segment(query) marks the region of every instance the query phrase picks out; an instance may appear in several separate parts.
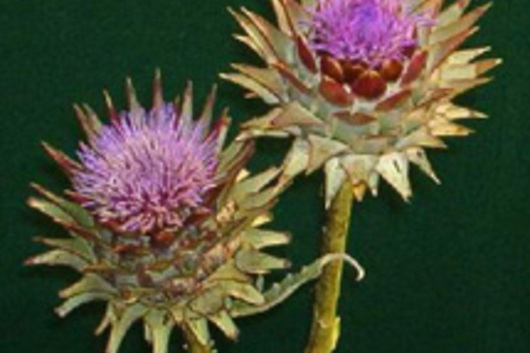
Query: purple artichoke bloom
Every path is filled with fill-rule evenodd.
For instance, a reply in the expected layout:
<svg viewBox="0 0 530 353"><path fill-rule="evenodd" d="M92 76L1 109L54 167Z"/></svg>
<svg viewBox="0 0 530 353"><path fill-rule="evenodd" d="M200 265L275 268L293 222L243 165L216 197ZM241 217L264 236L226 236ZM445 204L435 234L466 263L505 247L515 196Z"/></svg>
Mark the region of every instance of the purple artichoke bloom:
<svg viewBox="0 0 530 353"><path fill-rule="evenodd" d="M216 167L216 140L203 134L206 129L200 122L184 121L176 110L174 104L170 103L153 108L149 113L143 110L134 115L128 112L122 112L112 124L101 128L93 138L90 145L82 144L78 154L83 168L74 174L73 181L75 190L83 201L82 205L93 212L102 223L111 224L120 232L141 233L179 229L190 214L208 211L202 207L204 195L215 186L214 180Z"/></svg>
<svg viewBox="0 0 530 353"><path fill-rule="evenodd" d="M458 105L452 99L490 80L483 75L501 63L497 58L479 59L490 47L460 49L464 42L478 30L476 24L492 4L485 4L469 11L470 0L451 1L448 5L445 0L271 0L279 23L276 27L257 14L245 9L232 13L245 32L236 37L255 52L266 64L266 68L234 63L235 73L223 74L223 78L250 91L249 97L258 96L273 107L273 111L244 124L244 138L292 136L295 140L285 160L287 179L303 172L310 173L323 167L326 174L326 205L329 206L345 180L349 180L358 200L362 200L368 190L377 195L380 180L385 180L397 190L405 200L413 195L409 177L410 165L416 165L435 181L439 181L425 153L426 148L446 148L443 138L451 136L467 136L472 131L458 122L467 118L484 118L484 114Z"/></svg>
<svg viewBox="0 0 530 353"><path fill-rule="evenodd" d="M75 106L76 114L88 140L77 151L78 160L71 159L64 153L45 143L45 150L72 180L73 188L66 192L66 199L36 184L32 185L40 196L29 198L28 205L44 214L69 231L69 236L58 239L40 237L36 240L53 249L26 260L27 265L56 265L67 266L79 272L82 278L59 293L64 301L55 311L62 318L81 305L94 301L107 302L107 309L96 333L110 332L105 353L117 353L125 334L134 323L140 322L144 325L145 338L153 347L153 353L167 353L171 333L175 328L184 330L191 346L213 351L213 343L209 333L208 322L214 323L228 338L237 339L238 329L232 318L258 313L282 301L299 286L315 277L311 272L283 282L278 298L267 296L256 278L274 270L287 268L290 262L263 252L266 248L290 243L290 235L263 227L272 220L270 212L285 184L279 184L281 168L273 167L255 175L244 168L254 152L254 141L235 140L224 146L231 120L226 110L214 121L215 88L210 94L200 115L194 116L191 83L178 102L168 104L163 97L161 76L158 70L153 83L153 106L148 110L141 107L131 81L127 81L128 110L117 113L108 93L105 98L110 122L104 123L88 105ZM339 258L330 255L311 266L318 275L326 264Z"/></svg>
<svg viewBox="0 0 530 353"><path fill-rule="evenodd" d="M401 1L397 0L320 0L317 6L313 11L312 24L313 33L310 44L314 50L329 54L340 60L361 61L373 67L380 65L387 59L403 60L409 50L418 44L415 37L416 28L429 24L427 17L412 14L407 10L402 8Z"/></svg>

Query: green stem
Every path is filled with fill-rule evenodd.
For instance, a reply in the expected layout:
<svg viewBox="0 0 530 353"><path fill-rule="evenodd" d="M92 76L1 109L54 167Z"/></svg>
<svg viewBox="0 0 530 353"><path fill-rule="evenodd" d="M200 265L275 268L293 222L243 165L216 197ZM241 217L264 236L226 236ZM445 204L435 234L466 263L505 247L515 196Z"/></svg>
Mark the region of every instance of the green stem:
<svg viewBox="0 0 530 353"><path fill-rule="evenodd" d="M214 351L211 345L205 345L200 342L199 341L194 333L186 326L184 326L183 329L183 335L187 345L186 353L213 353Z"/></svg>
<svg viewBox="0 0 530 353"><path fill-rule="evenodd" d="M316 286L313 320L310 337L304 353L330 353L335 349L338 338L340 334L340 319L337 315L337 309L340 292L343 264L340 260L328 265L319 279ZM322 255L330 253L338 254L346 252L346 246L353 202L353 193L349 182L345 182L332 202L328 211L327 218L327 226L323 234L322 251Z"/></svg>

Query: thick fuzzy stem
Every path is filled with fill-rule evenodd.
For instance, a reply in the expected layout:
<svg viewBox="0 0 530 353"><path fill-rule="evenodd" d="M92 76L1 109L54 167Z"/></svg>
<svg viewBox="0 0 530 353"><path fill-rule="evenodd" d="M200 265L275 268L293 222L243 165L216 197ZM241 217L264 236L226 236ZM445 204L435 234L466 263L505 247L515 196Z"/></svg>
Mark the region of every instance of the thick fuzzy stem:
<svg viewBox="0 0 530 353"><path fill-rule="evenodd" d="M337 309L340 292L343 263L338 261L327 266L324 270L317 284L315 297L314 310L314 314L310 337L304 353L330 353L335 349L338 338L340 334L340 319L337 315ZM327 227L324 231L323 237L322 250L323 255L330 253L345 253L353 202L353 193L349 182L345 182L333 201L328 211Z"/></svg>
<svg viewBox="0 0 530 353"><path fill-rule="evenodd" d="M183 327L183 335L186 342L187 347L186 350L187 353L213 353L214 351L211 345L205 345L200 342L199 341L194 333L187 327Z"/></svg>

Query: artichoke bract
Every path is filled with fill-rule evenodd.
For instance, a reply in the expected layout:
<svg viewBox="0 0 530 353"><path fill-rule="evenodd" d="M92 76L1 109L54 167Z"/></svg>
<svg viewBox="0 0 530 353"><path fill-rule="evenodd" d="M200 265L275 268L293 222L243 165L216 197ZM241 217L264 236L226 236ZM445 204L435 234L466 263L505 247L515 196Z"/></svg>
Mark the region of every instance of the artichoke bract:
<svg viewBox="0 0 530 353"><path fill-rule="evenodd" d="M40 238L36 239L54 249L27 260L30 265L62 265L71 267L83 275L79 281L59 293L65 302L55 310L62 317L81 305L93 301L107 301L107 310L96 333L111 329L106 353L115 353L128 329L137 321L142 321L145 327L145 337L152 344L154 353L165 353L171 333L176 326L190 332L202 345L211 346L207 322L213 323L229 337L235 339L239 331L231 318L261 311L286 297L302 278L314 278L325 261L314 267L310 267L300 276L289 277L286 282L265 294L259 278L272 270L287 268L289 262L261 251L267 247L288 244L289 234L261 228L272 219L269 212L282 188L275 182L281 170L275 167L254 176L243 168L253 152L253 143L235 141L224 147L225 138L230 122L225 110L220 119L211 122L216 91L211 94L200 117L193 119L191 84L180 102L166 103L163 98L160 74L155 76L153 107L146 111L138 102L131 81L127 85L128 110L120 113L115 110L110 97L106 95L110 122L104 125L89 106L75 106L78 118L88 137L87 142L79 144L78 162L45 143L45 149L72 180L73 187L63 198L38 185L33 186L41 196L29 198L29 205L47 215L68 230L71 236L67 238Z"/></svg>
<svg viewBox="0 0 530 353"><path fill-rule="evenodd" d="M303 172L310 173L323 167L326 174L326 202L327 208L344 181L349 181L357 199L362 199L368 189L376 196L381 178L387 181L405 200L412 196L409 174L410 164L416 165L435 181L439 181L425 153L426 148L446 148L443 137L468 135L472 131L457 122L462 119L485 118L484 114L453 103L455 97L489 81L483 74L501 63L500 59L475 60L491 48L458 49L465 40L477 31L476 22L489 9L490 3L465 12L471 0L458 0L442 8L444 0L271 0L278 20L277 26L247 9L232 13L246 33L235 37L247 45L265 61L265 68L236 63L232 66L238 71L221 76L249 90L248 97L258 97L274 107L267 115L245 122L241 140L263 136L294 137L294 143L285 161L284 178L289 179Z"/></svg>

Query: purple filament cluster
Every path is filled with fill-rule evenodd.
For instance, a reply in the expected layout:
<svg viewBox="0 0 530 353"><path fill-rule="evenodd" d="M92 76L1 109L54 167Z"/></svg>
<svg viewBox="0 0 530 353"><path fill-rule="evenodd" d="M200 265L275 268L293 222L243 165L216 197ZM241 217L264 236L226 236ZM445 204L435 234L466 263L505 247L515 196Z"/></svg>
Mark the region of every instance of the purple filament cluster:
<svg viewBox="0 0 530 353"><path fill-rule="evenodd" d="M82 201L84 207L92 211L101 222L111 224L120 232L149 234L155 232L176 230L183 226L186 218L198 212L207 212L204 206L204 197L206 192L215 186L215 173L217 166L217 152L215 136L207 137L207 128L204 124L179 117L173 104L167 104L148 112L143 111L132 113L124 112L111 124L103 127L91 141L91 145L81 144L78 155L84 169L74 174L73 181L74 189Z"/></svg>
<svg viewBox="0 0 530 353"><path fill-rule="evenodd" d="M386 59L395 59L400 60L404 58L404 49L416 45L415 30L418 26L426 25L430 22L426 17L411 13L402 5L405 1L395 0L320 0L315 8L310 10L313 16L310 26L312 30L311 37L311 44L314 50L324 52L342 60L360 60L373 67L379 65Z"/></svg>

